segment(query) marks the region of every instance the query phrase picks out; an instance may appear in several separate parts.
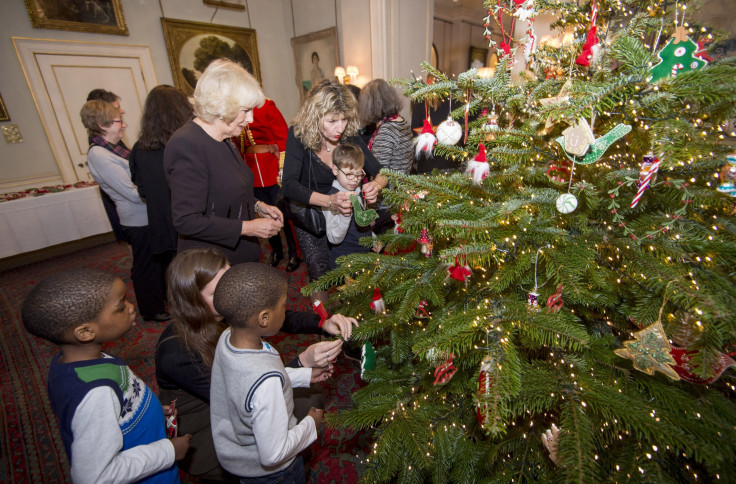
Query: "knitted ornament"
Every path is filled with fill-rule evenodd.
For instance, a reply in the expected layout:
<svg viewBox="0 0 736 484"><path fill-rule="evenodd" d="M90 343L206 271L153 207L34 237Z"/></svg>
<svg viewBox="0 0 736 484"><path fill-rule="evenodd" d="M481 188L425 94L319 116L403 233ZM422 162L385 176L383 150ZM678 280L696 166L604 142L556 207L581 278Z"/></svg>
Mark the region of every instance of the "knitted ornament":
<svg viewBox="0 0 736 484"><path fill-rule="evenodd" d="M488 162L487 162L485 146L481 143L479 146L479 152L473 160L469 161L466 170L466 174L470 174L473 181L476 185L480 185L484 179L490 174L490 168Z"/></svg>
<svg viewBox="0 0 736 484"><path fill-rule="evenodd" d="M573 194L567 193L559 196L556 201L556 207L559 212L563 214L567 214L573 212L577 207L578 202L576 197Z"/></svg>
<svg viewBox="0 0 736 484"><path fill-rule="evenodd" d="M684 27L680 26L673 35L673 38L668 41L663 48L657 55L661 60L652 69L649 81L653 83L672 77L676 77L680 73L699 69L703 67L708 63L703 56L699 56L702 50L697 44L687 37L687 31Z"/></svg>
<svg viewBox="0 0 736 484"><path fill-rule="evenodd" d="M461 265L456 257L454 265L448 267L448 277L458 281L467 283L468 280L472 273L468 265Z"/></svg>
<svg viewBox="0 0 736 484"><path fill-rule="evenodd" d="M320 318L319 327L321 328L326 320L330 317L326 310L324 306L320 300L316 300L313 304L313 310L318 314Z"/></svg>
<svg viewBox="0 0 736 484"><path fill-rule="evenodd" d="M456 144L462 138L462 126L450 117L449 117L437 127L436 135L437 139L440 144L451 146Z"/></svg>
<svg viewBox="0 0 736 484"><path fill-rule="evenodd" d="M360 374L361 378L365 380L365 371L371 370L375 369L376 365L376 352L370 341L366 340L362 347L360 364L361 366L361 372Z"/></svg>
<svg viewBox="0 0 736 484"><path fill-rule="evenodd" d="M581 53L576 60L576 64L586 67L589 67L594 58L594 52L593 48L599 43L597 36L597 28L596 24L598 9L596 2L594 1L591 7L591 27L587 34L585 42Z"/></svg>
<svg viewBox="0 0 736 484"><path fill-rule="evenodd" d="M386 309L385 303L378 287L376 287L373 294L372 301L369 306L377 314L385 313Z"/></svg>
<svg viewBox="0 0 736 484"><path fill-rule="evenodd" d="M425 119L423 122L423 127L420 135L416 139L416 144L415 155L418 160L421 156L424 152L428 157L432 157L432 151L437 142L437 138L435 137L433 128L429 120Z"/></svg>

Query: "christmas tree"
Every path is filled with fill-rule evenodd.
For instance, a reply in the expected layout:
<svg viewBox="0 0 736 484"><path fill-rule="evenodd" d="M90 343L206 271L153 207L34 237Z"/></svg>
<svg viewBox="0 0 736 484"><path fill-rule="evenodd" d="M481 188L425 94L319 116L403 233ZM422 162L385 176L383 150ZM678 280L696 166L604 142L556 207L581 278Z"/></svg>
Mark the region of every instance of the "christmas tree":
<svg viewBox="0 0 736 484"><path fill-rule="evenodd" d="M365 387L354 395L354 408L329 417L328 423L370 431L374 439L363 477L368 482L660 482L729 481L736 471L736 406L730 401L736 386L732 358L736 345L736 225L733 183L736 162L727 164L729 134L722 127L736 112L736 58L710 59L705 46L719 37L707 27L691 25L685 1L623 0L576 4L533 0L488 1L488 29L509 15L528 30L518 44L506 37L497 46L501 61L492 77L480 77L474 68L454 78L425 65L437 80L431 86L414 79L396 80L414 101L453 98L453 117L466 129L464 145L438 144L434 151L458 161L458 173L411 176L387 172L392 188L383 197L400 217L395 233L382 236L384 254L356 254L339 259L340 267L304 289L334 289L332 304L361 320L358 336L365 339L368 354L375 347L375 368L365 362ZM555 10L561 26L577 39L566 46L538 45L532 24L538 12ZM519 81L511 78L514 49L522 49L528 61ZM651 68L670 61L669 76L654 80ZM467 116L484 110L489 114L469 123ZM678 53L689 61L687 70L679 67ZM438 127L440 142L453 137ZM657 56L666 46L671 55ZM678 52L677 42L690 46ZM701 49L693 54L690 41Z"/></svg>

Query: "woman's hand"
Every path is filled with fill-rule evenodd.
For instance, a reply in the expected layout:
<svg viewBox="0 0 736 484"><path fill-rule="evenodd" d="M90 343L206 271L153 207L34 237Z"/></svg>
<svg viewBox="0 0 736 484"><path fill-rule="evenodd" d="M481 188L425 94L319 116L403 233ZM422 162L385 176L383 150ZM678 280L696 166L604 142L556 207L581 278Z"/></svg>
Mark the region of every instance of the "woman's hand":
<svg viewBox="0 0 736 484"><path fill-rule="evenodd" d="M374 181L369 181L371 182L365 183L362 187L362 191L367 203L374 203L377 199L380 192L381 187Z"/></svg>
<svg viewBox="0 0 736 484"><path fill-rule="evenodd" d="M332 341L326 341L313 344L298 356L302 366L311 368L320 367L327 367L340 353L343 342L340 340L336 340Z"/></svg>
<svg viewBox="0 0 736 484"><path fill-rule="evenodd" d="M329 196L329 207L334 213L335 211L345 216L350 216L353 210L353 206L350 197L355 192L349 192L341 191L336 193Z"/></svg>
<svg viewBox="0 0 736 484"><path fill-rule="evenodd" d="M282 213L277 207L269 205L259 201L257 204L257 211L259 215L264 218L270 218L274 220L277 220L282 223L282 227L284 222Z"/></svg>
<svg viewBox="0 0 736 484"><path fill-rule="evenodd" d="M353 325L354 326L358 327L359 325L356 319L351 317L346 317L340 314L335 314L323 323L322 329L326 332L333 335L340 334L345 341L349 340L352 334Z"/></svg>
<svg viewBox="0 0 736 484"><path fill-rule="evenodd" d="M270 218L256 218L256 219L242 222L241 235L248 236L252 236L262 238L269 238L279 233L279 232L283 226L283 222L281 221Z"/></svg>

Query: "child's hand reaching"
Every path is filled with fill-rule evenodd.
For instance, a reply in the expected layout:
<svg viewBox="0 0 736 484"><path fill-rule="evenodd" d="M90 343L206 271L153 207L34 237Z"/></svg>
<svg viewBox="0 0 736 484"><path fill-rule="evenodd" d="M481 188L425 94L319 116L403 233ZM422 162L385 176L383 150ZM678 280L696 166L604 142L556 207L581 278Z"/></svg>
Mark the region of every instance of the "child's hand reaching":
<svg viewBox="0 0 736 484"><path fill-rule="evenodd" d="M323 423L324 413L322 409L318 409L314 407L311 407L307 415L312 417L314 419L316 428L318 432Z"/></svg>
<svg viewBox="0 0 736 484"><path fill-rule="evenodd" d="M330 364L325 367L316 367L312 368L312 372L311 376L310 383L316 383L325 381L332 377L334 369L334 365Z"/></svg>
<svg viewBox="0 0 736 484"><path fill-rule="evenodd" d="M190 445L191 434L187 434L180 437L175 437L171 439L173 445L175 450L175 460L180 460L185 457Z"/></svg>

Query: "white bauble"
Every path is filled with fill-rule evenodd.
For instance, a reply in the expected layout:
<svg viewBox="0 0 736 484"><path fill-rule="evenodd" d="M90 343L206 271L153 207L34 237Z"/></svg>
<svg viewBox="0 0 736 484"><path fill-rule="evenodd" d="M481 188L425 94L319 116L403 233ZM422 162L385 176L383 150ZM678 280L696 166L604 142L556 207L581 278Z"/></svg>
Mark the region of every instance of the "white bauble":
<svg viewBox="0 0 736 484"><path fill-rule="evenodd" d="M460 139L462 135L462 128L460 124L449 117L437 127L436 134L439 143L446 145L455 145Z"/></svg>
<svg viewBox="0 0 736 484"><path fill-rule="evenodd" d="M559 212L566 214L573 212L577 207L578 202L576 197L570 193L566 193L559 196L556 201L556 207Z"/></svg>

